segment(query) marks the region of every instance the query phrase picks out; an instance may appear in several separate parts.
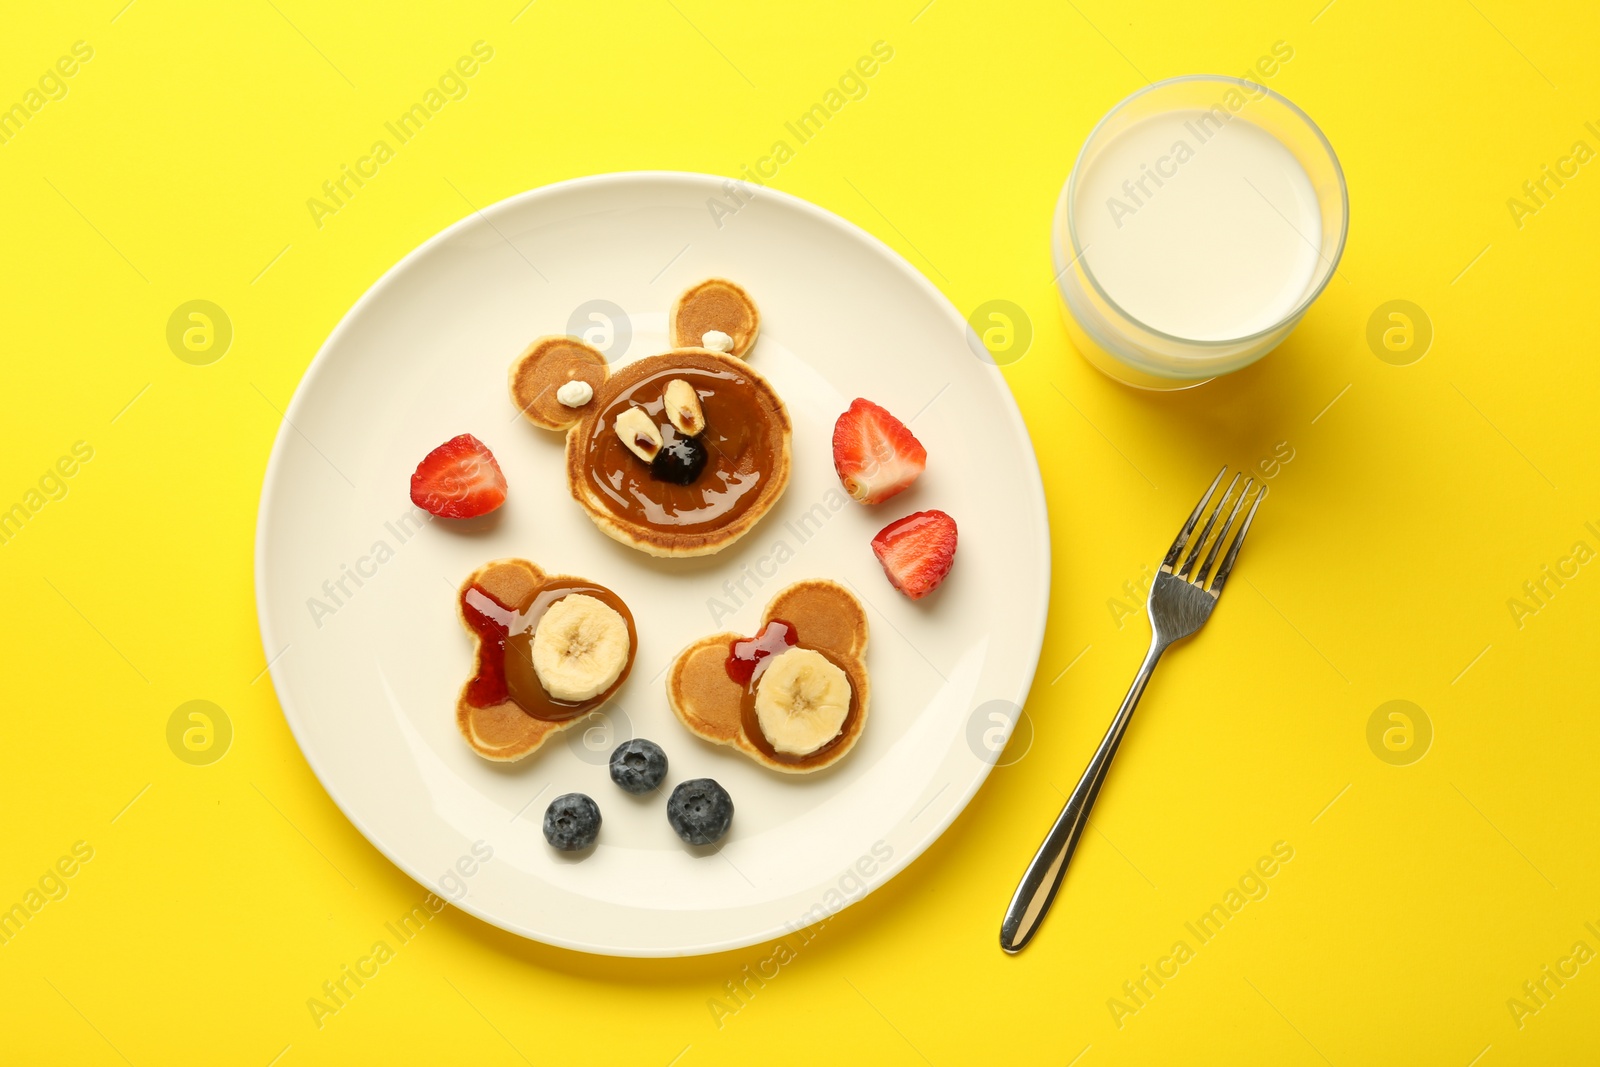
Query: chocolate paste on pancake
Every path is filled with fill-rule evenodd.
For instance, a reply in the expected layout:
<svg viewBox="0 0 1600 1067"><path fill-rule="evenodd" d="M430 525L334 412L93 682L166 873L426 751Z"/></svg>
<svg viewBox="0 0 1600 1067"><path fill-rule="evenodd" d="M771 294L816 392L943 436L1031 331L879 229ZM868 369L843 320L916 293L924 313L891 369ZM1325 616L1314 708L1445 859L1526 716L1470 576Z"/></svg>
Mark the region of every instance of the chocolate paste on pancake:
<svg viewBox="0 0 1600 1067"><path fill-rule="evenodd" d="M763 406L763 397L748 375L728 366L708 369L669 366L644 377L615 394L598 414L588 435L584 474L587 484L606 509L623 520L660 530L688 533L722 528L756 503L784 448L779 426ZM614 431L615 418L629 407L638 407L658 423L664 435L677 435L665 413L664 390L671 379L685 379L699 394L706 425L699 437L707 451L707 462L697 478L686 486L654 478L650 467L630 451Z"/></svg>
<svg viewBox="0 0 1600 1067"><path fill-rule="evenodd" d="M488 708L509 699L532 717L556 723L578 717L604 704L629 676L637 643L634 620L626 604L609 589L578 580L555 578L541 581L516 606L503 604L479 584L469 585L461 594L462 615L483 640L478 673L469 683L465 696L470 706ZM552 698L540 682L532 664L531 640L542 616L555 603L571 593L589 595L617 611L625 621L631 646L628 662L613 684L597 696L578 703Z"/></svg>

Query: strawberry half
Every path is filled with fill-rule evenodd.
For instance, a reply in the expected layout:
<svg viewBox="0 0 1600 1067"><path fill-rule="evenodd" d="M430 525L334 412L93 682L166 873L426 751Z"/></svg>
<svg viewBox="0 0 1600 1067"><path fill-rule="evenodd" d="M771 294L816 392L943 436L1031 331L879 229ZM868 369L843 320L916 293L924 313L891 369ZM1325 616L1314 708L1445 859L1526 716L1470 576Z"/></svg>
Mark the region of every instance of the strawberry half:
<svg viewBox="0 0 1600 1067"><path fill-rule="evenodd" d="M865 504L877 504L906 489L925 470L927 453L924 447L904 424L883 408L858 397L836 422L832 443L835 468L844 487L851 497Z"/></svg>
<svg viewBox="0 0 1600 1067"><path fill-rule="evenodd" d="M921 599L938 587L951 570L957 545L957 525L946 512L932 510L915 513L890 524L875 536L871 545L891 584L913 600Z"/></svg>
<svg viewBox="0 0 1600 1067"><path fill-rule="evenodd" d="M507 481L490 450L471 434L463 434L449 440L429 453L417 467L410 480L410 498L414 504L436 516L450 518L472 518L491 512L500 506L506 498Z"/></svg>

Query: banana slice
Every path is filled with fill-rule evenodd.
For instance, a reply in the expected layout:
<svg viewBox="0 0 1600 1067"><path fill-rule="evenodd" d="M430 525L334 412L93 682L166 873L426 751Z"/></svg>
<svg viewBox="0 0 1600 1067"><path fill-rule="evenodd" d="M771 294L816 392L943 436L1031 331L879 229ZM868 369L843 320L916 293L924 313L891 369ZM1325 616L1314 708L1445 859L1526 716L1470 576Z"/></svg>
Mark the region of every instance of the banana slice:
<svg viewBox="0 0 1600 1067"><path fill-rule="evenodd" d="M532 642L532 662L540 683L553 699L574 702L588 700L602 693L614 683L628 662L630 641L626 623L620 614L599 599L575 592L562 598L548 608L537 625Z"/></svg>
<svg viewBox="0 0 1600 1067"><path fill-rule="evenodd" d="M767 664L757 684L755 709L760 729L775 750L789 755L805 755L815 751L838 735L847 716L852 696L851 686L846 673L816 650L794 647L772 658Z"/></svg>

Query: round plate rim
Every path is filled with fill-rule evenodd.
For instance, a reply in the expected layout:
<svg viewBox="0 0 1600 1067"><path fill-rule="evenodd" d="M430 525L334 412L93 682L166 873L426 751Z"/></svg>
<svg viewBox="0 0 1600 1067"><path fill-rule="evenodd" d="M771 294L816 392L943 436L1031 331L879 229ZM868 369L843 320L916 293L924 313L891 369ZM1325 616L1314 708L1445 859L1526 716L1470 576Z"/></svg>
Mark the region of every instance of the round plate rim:
<svg viewBox="0 0 1600 1067"><path fill-rule="evenodd" d="M709 173L669 170L635 170L574 177L524 191L468 213L422 242L382 273L344 313L307 366L283 415L264 471L258 507L253 562L257 620L265 658L276 645L265 593L267 523L295 416L314 382L330 363L330 355L360 314L403 270L466 227L486 219L487 213L561 195L576 189L651 181L720 184L730 179ZM1036 452L1012 391L996 365L994 379L1013 431L1026 443L1024 479L1029 489L1025 510L1031 511L1042 532L1040 557L1036 562L1042 591L1032 629L1036 636L1014 703L1023 708L1041 657L1050 599L1051 547L1048 512ZM450 904L497 928L540 943L579 952L616 957L657 958L706 955L748 947L792 932L782 924L719 941L675 948L644 948L631 951L530 930L463 899ZM798 196L764 185L759 195L774 198L818 222L871 245L967 329L971 329L949 298L892 247L847 219ZM425 889L431 885L425 876L401 858L392 844L375 834L330 781L312 747L307 746L280 688L276 658L267 663L279 708L301 754L326 793L347 820L384 857ZM830 917L871 895L903 872L943 835L983 785L996 762L981 760L979 770L921 837L887 863L883 877L861 894L823 916ZM1007 727L1007 740L1021 716Z"/></svg>

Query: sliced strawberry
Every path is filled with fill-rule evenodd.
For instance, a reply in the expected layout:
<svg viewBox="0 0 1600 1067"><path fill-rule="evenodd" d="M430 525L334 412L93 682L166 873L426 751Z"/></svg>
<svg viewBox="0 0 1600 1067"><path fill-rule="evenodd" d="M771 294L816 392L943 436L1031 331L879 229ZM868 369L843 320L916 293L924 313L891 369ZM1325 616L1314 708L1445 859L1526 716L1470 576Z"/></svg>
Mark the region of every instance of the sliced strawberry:
<svg viewBox="0 0 1600 1067"><path fill-rule="evenodd" d="M869 505L879 503L906 489L925 470L927 451L905 425L883 408L859 397L837 421L833 437L834 464L843 486L852 498Z"/></svg>
<svg viewBox="0 0 1600 1067"><path fill-rule="evenodd" d="M410 480L410 497L413 503L436 516L450 518L471 518L485 514L499 507L506 497L507 481L490 450L471 434L463 434L453 438L429 453L418 466Z"/></svg>
<svg viewBox="0 0 1600 1067"><path fill-rule="evenodd" d="M913 600L921 599L938 587L952 567L957 545L957 527L955 521L943 511L932 510L915 513L890 524L876 535L871 544L891 584Z"/></svg>

